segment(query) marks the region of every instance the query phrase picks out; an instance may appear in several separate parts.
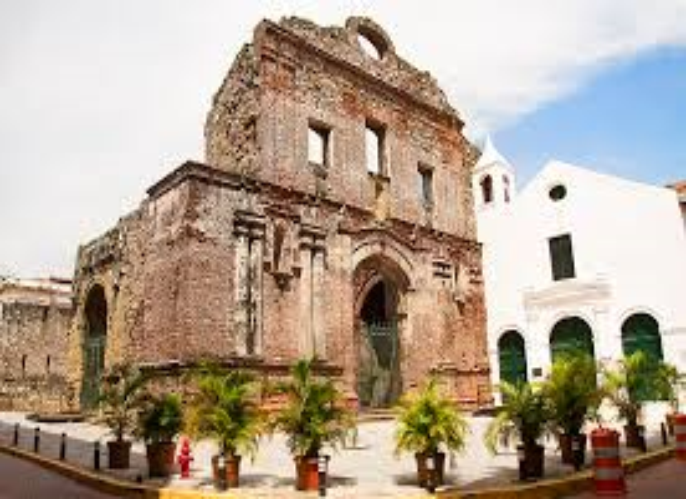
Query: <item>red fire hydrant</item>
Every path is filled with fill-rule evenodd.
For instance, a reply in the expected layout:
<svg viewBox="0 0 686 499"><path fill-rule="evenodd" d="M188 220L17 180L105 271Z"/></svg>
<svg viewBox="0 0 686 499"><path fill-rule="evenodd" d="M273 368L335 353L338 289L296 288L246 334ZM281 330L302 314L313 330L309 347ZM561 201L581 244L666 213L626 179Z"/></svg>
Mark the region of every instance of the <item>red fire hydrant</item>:
<svg viewBox="0 0 686 499"><path fill-rule="evenodd" d="M181 478L190 478L190 464L194 459L191 453L189 439L185 438L182 441L181 449L177 457L177 461L180 466L181 472Z"/></svg>

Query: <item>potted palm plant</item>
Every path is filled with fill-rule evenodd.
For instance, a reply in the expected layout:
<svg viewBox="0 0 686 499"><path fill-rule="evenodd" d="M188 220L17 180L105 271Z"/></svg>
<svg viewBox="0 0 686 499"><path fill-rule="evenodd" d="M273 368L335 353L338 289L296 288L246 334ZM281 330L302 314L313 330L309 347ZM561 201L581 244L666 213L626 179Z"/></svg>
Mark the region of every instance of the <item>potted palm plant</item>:
<svg viewBox="0 0 686 499"><path fill-rule="evenodd" d="M498 386L503 396L503 403L494 419L489 425L485 434L485 444L490 451L495 454L499 443L511 441L512 437L517 437L519 443L517 447L519 462L519 475L521 480L535 479L543 476L544 466L544 447L539 444L539 440L547 431L547 426L549 422L549 409L543 392L540 388L529 383L522 383L512 384L503 382Z"/></svg>
<svg viewBox="0 0 686 499"><path fill-rule="evenodd" d="M219 478L219 457L224 456L226 464L226 482L229 487L238 487L241 457L246 455L253 457L257 451L259 437L262 427L262 423L254 378L251 374L240 371L227 371L214 366L209 366L200 373L197 385L198 389L190 404L186 420L189 433L196 438L211 438L219 443L219 455L213 456L212 461L215 480Z"/></svg>
<svg viewBox="0 0 686 499"><path fill-rule="evenodd" d="M621 359L615 369L606 369L603 373L603 390L605 395L616 408L620 419L625 422L624 430L627 447L645 449L644 432L644 427L639 424L643 401L652 400L660 396L659 364L652 360L641 351L638 351Z"/></svg>
<svg viewBox="0 0 686 499"><path fill-rule="evenodd" d="M149 473L150 477L167 477L171 475L174 464L174 454L176 445L174 440L180 432L183 424L183 419L181 399L178 395L166 393L158 395L148 393L142 400L141 408L138 414L137 435L145 441Z"/></svg>
<svg viewBox="0 0 686 499"><path fill-rule="evenodd" d="M563 463L581 466L584 460L586 444L586 435L582 433L583 425L595 415L602 400L602 396L597 383L597 370L593 358L584 354L575 354L556 360L552 367L551 373L543 387L544 395L549 403L550 413L550 421L553 431L558 435ZM574 458L573 443L577 443L576 462Z"/></svg>
<svg viewBox="0 0 686 499"><path fill-rule="evenodd" d="M684 374L679 372L676 366L668 363L662 363L660 367L659 384L660 397L669 401L672 413L666 413L666 421L670 436L674 434L674 423L676 415L680 413L680 391L684 383Z"/></svg>
<svg viewBox="0 0 686 499"><path fill-rule="evenodd" d="M458 452L463 450L468 431L468 424L453 400L441 393L435 379L431 379L421 391L411 392L402 397L397 407L396 453L410 452L415 454L419 485L425 488L430 480L434 481L430 474L431 467L427 467L427 459L431 459L435 473L435 485L442 485L444 481L445 451Z"/></svg>
<svg viewBox="0 0 686 499"><path fill-rule="evenodd" d="M115 365L103 379L99 401L102 412L101 422L109 428L115 439L107 442L109 467L115 469L127 469L130 464L131 441L124 438L135 428L137 413L140 404L139 393L145 382L145 378L140 371L128 364Z"/></svg>
<svg viewBox="0 0 686 499"><path fill-rule="evenodd" d="M287 435L287 444L296 464L296 489L301 490L315 490L319 487L318 460L321 451L324 446L336 447L344 442L349 433L354 427L354 416L345 406L342 395L330 379L318 379L313 372L314 360L299 360L290 370L291 380L276 385L276 391L285 396L285 406L275 414L269 424L271 431L281 431Z"/></svg>

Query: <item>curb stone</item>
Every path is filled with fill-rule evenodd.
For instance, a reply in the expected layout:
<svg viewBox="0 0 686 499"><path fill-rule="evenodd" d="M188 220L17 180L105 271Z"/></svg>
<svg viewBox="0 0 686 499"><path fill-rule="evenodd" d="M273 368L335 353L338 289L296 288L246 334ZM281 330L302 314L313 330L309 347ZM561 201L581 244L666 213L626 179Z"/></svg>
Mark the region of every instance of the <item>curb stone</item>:
<svg viewBox="0 0 686 499"><path fill-rule="evenodd" d="M548 499L553 499L590 490L593 486L593 470L586 470L563 478L549 479L530 484L525 484L469 491L460 490L456 487L440 488L436 495L438 499ZM646 468L672 458L675 453L675 447L673 445L623 460L624 473L628 475L641 471Z"/></svg>

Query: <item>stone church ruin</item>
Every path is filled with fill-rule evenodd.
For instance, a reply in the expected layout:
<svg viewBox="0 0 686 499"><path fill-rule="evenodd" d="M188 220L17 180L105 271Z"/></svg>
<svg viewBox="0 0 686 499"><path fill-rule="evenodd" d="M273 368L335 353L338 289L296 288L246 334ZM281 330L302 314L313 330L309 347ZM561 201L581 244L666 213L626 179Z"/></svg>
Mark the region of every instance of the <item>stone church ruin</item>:
<svg viewBox="0 0 686 499"><path fill-rule="evenodd" d="M280 375L298 358L316 356L320 370L335 377L366 408L391 406L402 392L433 374L450 389L464 408L473 409L491 403L480 248L476 241L471 185L475 151L462 134L463 123L433 78L401 59L384 30L368 18L349 18L344 27L322 27L296 17L275 22L265 20L256 27L252 41L243 46L213 100L205 126L205 162L188 161L150 187L145 200L106 234L80 248L74 279L75 313L70 336L69 371L83 408L92 407L97 397L97 379L108 366L127 360L152 369L171 373L208 357L257 371L267 377Z"/></svg>

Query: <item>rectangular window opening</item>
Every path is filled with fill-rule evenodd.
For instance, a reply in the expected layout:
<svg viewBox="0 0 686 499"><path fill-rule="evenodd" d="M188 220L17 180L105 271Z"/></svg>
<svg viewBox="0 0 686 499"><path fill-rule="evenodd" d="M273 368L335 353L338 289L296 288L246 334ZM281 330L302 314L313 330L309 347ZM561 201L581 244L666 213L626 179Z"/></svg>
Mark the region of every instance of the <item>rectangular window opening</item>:
<svg viewBox="0 0 686 499"><path fill-rule="evenodd" d="M379 175L386 175L384 160L385 129L380 125L367 121L365 131L365 147L367 171L372 174Z"/></svg>
<svg viewBox="0 0 686 499"><path fill-rule="evenodd" d="M553 280L557 281L575 277L575 269L573 249L571 235L567 234L554 237L549 239L549 247L551 260Z"/></svg>
<svg viewBox="0 0 686 499"><path fill-rule="evenodd" d="M308 159L309 163L324 167L329 167L329 149L330 129L320 124L310 123L308 129Z"/></svg>

